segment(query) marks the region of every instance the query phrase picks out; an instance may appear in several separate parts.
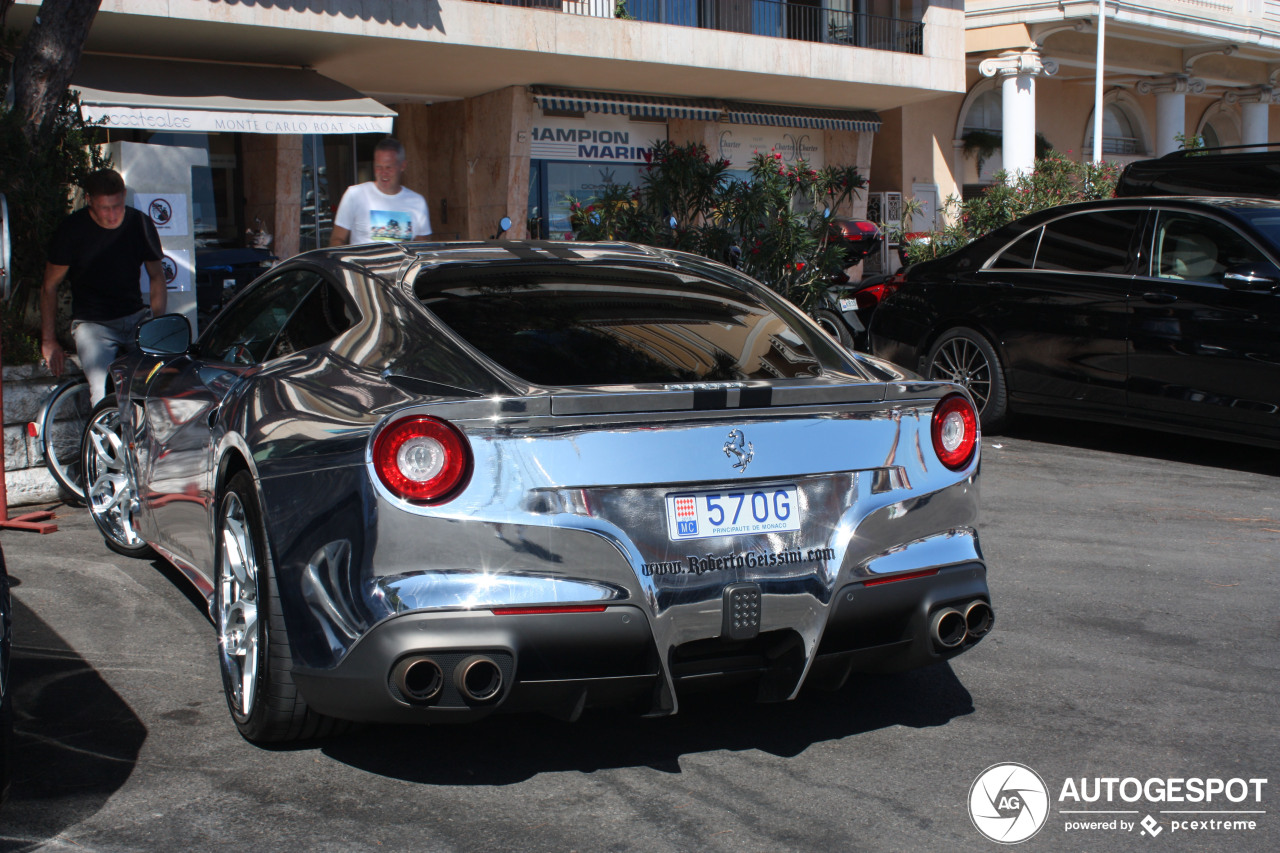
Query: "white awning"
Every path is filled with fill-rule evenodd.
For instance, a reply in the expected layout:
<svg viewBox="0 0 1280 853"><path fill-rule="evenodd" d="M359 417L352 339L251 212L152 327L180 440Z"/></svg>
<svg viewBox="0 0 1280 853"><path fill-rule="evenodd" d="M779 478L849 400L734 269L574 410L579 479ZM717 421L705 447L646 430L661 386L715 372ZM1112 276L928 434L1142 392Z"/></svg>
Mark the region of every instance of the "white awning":
<svg viewBox="0 0 1280 853"><path fill-rule="evenodd" d="M82 58L70 86L80 93L83 116L92 123L105 119L106 127L164 131L231 132L277 134L391 133L395 111L343 84L306 69L107 56L85 54Z"/></svg>

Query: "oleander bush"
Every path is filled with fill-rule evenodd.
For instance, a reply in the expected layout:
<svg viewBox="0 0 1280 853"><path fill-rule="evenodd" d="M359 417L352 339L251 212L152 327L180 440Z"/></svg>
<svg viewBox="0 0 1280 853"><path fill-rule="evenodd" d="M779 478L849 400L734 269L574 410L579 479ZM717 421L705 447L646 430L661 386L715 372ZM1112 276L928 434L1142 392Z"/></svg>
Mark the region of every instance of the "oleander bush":
<svg viewBox="0 0 1280 853"><path fill-rule="evenodd" d="M976 197L966 200L951 195L944 204L949 218L946 226L910 243L908 247L908 262L931 259L948 254L1015 219L1039 210L1064 204L1112 197L1122 168L1114 163L1079 163L1051 150L1036 162L1033 172L1012 177L1002 170L995 174L995 182Z"/></svg>
<svg viewBox="0 0 1280 853"><path fill-rule="evenodd" d="M571 222L578 240L622 240L691 252L722 261L729 261L804 308L812 307L846 265L842 246L830 240L831 220L867 183L854 167L833 166L813 170L803 159L787 164L779 152L757 153L752 160L747 181L729 175L729 161L712 157L704 144L660 142L655 146L653 161L646 167L641 186L611 185L589 201L571 200Z"/></svg>

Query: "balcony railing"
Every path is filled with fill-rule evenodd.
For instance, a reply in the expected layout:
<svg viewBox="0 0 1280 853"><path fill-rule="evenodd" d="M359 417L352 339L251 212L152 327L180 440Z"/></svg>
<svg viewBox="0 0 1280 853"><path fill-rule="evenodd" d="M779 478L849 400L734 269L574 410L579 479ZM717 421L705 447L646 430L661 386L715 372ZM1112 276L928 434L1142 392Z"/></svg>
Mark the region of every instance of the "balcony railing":
<svg viewBox="0 0 1280 853"><path fill-rule="evenodd" d="M505 5L545 9L576 15L607 18L619 18L674 25L916 54L923 54L923 22L820 7L820 3L786 2L782 0L477 0Z"/></svg>

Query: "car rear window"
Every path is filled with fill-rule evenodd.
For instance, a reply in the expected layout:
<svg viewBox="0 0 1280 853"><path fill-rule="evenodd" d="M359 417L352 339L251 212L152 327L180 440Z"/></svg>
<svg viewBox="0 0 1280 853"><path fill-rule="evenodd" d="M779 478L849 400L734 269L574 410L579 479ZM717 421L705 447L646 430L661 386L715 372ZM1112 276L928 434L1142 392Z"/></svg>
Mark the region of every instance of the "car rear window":
<svg viewBox="0 0 1280 853"><path fill-rule="evenodd" d="M1016 241L989 264L989 268L1000 269L1028 270L1032 268L1036 252L1043 229L1037 228Z"/></svg>
<svg viewBox="0 0 1280 853"><path fill-rule="evenodd" d="M1065 217L1047 224L1035 258L1036 270L1115 274L1130 273L1130 251L1136 229L1146 212L1136 209L1089 211Z"/></svg>
<svg viewBox="0 0 1280 853"><path fill-rule="evenodd" d="M532 384L558 386L724 381L812 376L822 372L813 350L824 346L807 327L793 327L754 294L697 277L660 270L568 265L508 268L493 265L437 269L415 279L415 294L440 320L488 358Z"/></svg>

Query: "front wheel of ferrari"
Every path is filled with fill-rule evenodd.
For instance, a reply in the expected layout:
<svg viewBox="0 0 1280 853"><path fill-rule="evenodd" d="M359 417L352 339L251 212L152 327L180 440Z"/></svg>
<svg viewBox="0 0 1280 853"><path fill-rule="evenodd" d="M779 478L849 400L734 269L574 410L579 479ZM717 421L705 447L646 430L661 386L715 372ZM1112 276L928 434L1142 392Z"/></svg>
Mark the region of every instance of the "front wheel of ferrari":
<svg viewBox="0 0 1280 853"><path fill-rule="evenodd" d="M241 735L251 742L262 743L315 738L335 734L348 724L319 714L308 708L292 680L292 654L254 482L250 474L242 471L231 478L221 496L217 519L217 555L213 609L217 633L219 660L228 708Z"/></svg>
<svg viewBox="0 0 1280 853"><path fill-rule="evenodd" d="M110 549L125 556L148 557L155 554L136 530L138 498L132 472L126 457L129 442L125 436L115 394L109 394L94 407L85 430L82 449L85 497L91 516Z"/></svg>

